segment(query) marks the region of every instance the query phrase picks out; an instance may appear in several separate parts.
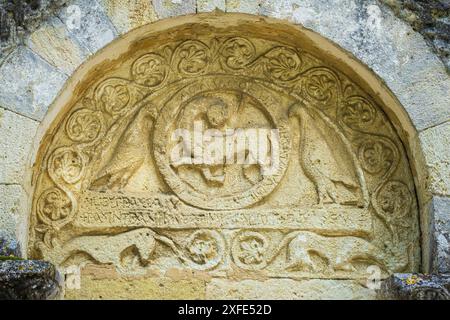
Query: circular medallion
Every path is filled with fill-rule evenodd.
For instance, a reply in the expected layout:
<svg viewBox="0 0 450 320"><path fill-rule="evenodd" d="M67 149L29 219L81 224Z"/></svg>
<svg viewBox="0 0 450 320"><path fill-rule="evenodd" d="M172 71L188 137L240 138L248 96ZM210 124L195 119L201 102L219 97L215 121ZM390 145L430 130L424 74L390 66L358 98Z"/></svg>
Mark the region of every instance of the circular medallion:
<svg viewBox="0 0 450 320"><path fill-rule="evenodd" d="M273 191L284 175L287 165L290 146L290 141L287 121L277 107L278 93L267 87L234 77L224 76L204 79L200 82L194 82L175 93L170 100L166 102L156 122L154 136L154 152L156 163L166 183L180 199L193 206L206 209L224 210L243 208L258 202Z"/></svg>
<svg viewBox="0 0 450 320"><path fill-rule="evenodd" d="M234 238L232 242L231 251L232 258L234 263L239 267L243 269L250 270L257 270L265 268L267 264L265 257L266 257L268 246L268 241L265 236L257 232L251 231L240 231Z"/></svg>
<svg viewBox="0 0 450 320"><path fill-rule="evenodd" d="M216 230L197 230L188 238L186 250L190 259L190 265L196 269L201 270L208 270L217 266L223 259L225 248L225 244L221 235Z"/></svg>

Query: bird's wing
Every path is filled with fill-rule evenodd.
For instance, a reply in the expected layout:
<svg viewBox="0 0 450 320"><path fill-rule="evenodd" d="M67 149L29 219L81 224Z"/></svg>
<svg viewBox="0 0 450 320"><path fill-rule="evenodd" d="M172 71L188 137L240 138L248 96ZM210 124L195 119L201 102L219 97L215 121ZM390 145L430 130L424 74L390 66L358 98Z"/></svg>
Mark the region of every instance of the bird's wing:
<svg viewBox="0 0 450 320"><path fill-rule="evenodd" d="M309 163L314 166L320 173L329 179L334 182L339 182L349 187L357 188L360 184L357 174L357 170L355 166L354 157L348 143L343 138L342 134L339 133L337 128L332 126L327 120L316 111L303 112L302 119L304 123L303 151L305 152L305 156L309 157Z"/></svg>
<svg viewBox="0 0 450 320"><path fill-rule="evenodd" d="M99 166L100 170L98 172L94 181L93 186L98 186L103 184L102 181L105 181L105 177L109 177L116 176L115 179L119 179L119 176L123 176L127 174L130 176L142 165L147 154L149 154L149 145L151 122L147 116L146 110L142 109L135 116L118 134L119 138L110 140L116 141L112 149L111 147L112 152L105 156ZM107 183L111 183L111 181L107 181Z"/></svg>

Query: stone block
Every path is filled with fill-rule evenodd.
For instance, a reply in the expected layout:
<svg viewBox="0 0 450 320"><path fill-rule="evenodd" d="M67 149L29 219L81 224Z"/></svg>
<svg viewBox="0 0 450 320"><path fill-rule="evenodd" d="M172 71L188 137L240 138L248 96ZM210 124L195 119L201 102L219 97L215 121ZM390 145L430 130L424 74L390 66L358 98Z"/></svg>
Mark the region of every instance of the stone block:
<svg viewBox="0 0 450 320"><path fill-rule="evenodd" d="M258 0L228 0L226 4L226 11L229 12L235 12L253 14L258 14L259 10L260 2L262 1Z"/></svg>
<svg viewBox="0 0 450 320"><path fill-rule="evenodd" d="M27 217L25 216L26 204L26 194L20 185L0 185L0 230L1 230L15 239L22 240L26 234L27 230Z"/></svg>
<svg viewBox="0 0 450 320"><path fill-rule="evenodd" d="M205 281L200 279L179 279L147 277L137 277L129 279L123 278L99 278L98 272L96 275L82 275L79 288L66 288L65 299L166 299L170 300L189 299L205 299Z"/></svg>
<svg viewBox="0 0 450 320"><path fill-rule="evenodd" d="M363 299L375 299L376 291L367 288L355 281L347 280L337 280L315 279L303 280L281 279L272 279L263 281L251 280L234 281L218 279L214 279L207 285L206 292L206 299L229 299L233 300L248 299L266 300L267 299L286 299L311 300L320 299L324 300L333 299L350 299L354 300Z"/></svg>
<svg viewBox="0 0 450 320"><path fill-rule="evenodd" d="M162 19L165 18L196 13L196 0L153 0L153 5L157 14L158 18Z"/></svg>
<svg viewBox="0 0 450 320"><path fill-rule="evenodd" d="M226 1L224 0L197 0L197 11L200 12L209 12L213 11L217 9L224 11L226 10Z"/></svg>
<svg viewBox="0 0 450 320"><path fill-rule="evenodd" d="M419 135L424 156L429 175L428 188L431 193L438 195L450 196L450 121L438 126L422 131Z"/></svg>
<svg viewBox="0 0 450 320"><path fill-rule="evenodd" d="M49 106L65 82L67 77L30 50L23 46L18 48L8 58L0 68L0 106L12 111L36 120L42 120Z"/></svg>
<svg viewBox="0 0 450 320"><path fill-rule="evenodd" d="M76 68L86 59L89 54L89 51L79 43L77 39L70 33L60 19L53 17L45 23L38 29L30 35L26 41L28 47L52 65L68 75L71 75Z"/></svg>
<svg viewBox="0 0 450 320"><path fill-rule="evenodd" d="M302 0L280 0L276 1L270 0L262 0L260 4L259 13L262 15L280 19L286 19L291 18L294 10L301 4Z"/></svg>
<svg viewBox="0 0 450 320"><path fill-rule="evenodd" d="M20 184L24 182L27 162L34 136L36 132L39 123L36 121L7 110L0 107L0 150L2 151L0 155L0 183L4 183L11 184L16 183Z"/></svg>
<svg viewBox="0 0 450 320"><path fill-rule="evenodd" d="M15 300L38 300L53 299L57 297L60 291L59 277L55 267L51 264L44 261L22 260L8 260L0 262L0 299Z"/></svg>
<svg viewBox="0 0 450 320"><path fill-rule="evenodd" d="M21 253L20 246L16 239L12 236L6 232L2 230L0 230L0 257L17 257L21 256Z"/></svg>
<svg viewBox="0 0 450 320"><path fill-rule="evenodd" d="M436 273L450 273L450 198L445 197L434 197L432 201L432 209L433 225L431 239L431 255L432 259L431 266L431 272Z"/></svg>
<svg viewBox="0 0 450 320"><path fill-rule="evenodd" d="M103 7L108 16L120 34L123 34L135 28L157 20L156 12L151 3L151 1L145 0L100 0L99 2Z"/></svg>
<svg viewBox="0 0 450 320"><path fill-rule="evenodd" d="M58 13L58 17L62 20L66 27L73 36L92 53L94 53L115 39L118 35L116 30L112 23L103 9L96 1L84 0L77 0L72 2L69 6L61 9Z"/></svg>
<svg viewBox="0 0 450 320"><path fill-rule="evenodd" d="M440 275L408 274L395 274L383 282L381 288L378 293L378 299L397 300L450 300L450 276Z"/></svg>

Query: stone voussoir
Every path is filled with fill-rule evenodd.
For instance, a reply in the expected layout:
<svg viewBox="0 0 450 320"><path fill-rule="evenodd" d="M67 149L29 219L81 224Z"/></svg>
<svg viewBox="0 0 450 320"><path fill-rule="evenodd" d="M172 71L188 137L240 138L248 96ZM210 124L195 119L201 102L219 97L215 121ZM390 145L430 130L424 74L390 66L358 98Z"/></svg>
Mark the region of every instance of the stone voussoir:
<svg viewBox="0 0 450 320"><path fill-rule="evenodd" d="M169 1L165 0L153 0L152 2L156 13L159 19L163 19L165 18L179 16L183 15L192 14L196 12L196 0L182 0L184 1L172 0Z"/></svg>
<svg viewBox="0 0 450 320"><path fill-rule="evenodd" d="M20 242L26 237L25 235L27 231L27 218L25 214L26 210L25 208L26 204L26 195L24 189L19 185L0 185L0 230L2 230L21 243L22 247L24 243Z"/></svg>
<svg viewBox="0 0 450 320"><path fill-rule="evenodd" d="M450 196L450 147L449 149L450 141L450 121L445 123L428 129L421 132L419 135L425 159L429 174L429 190L432 194L444 196Z"/></svg>
<svg viewBox="0 0 450 320"><path fill-rule="evenodd" d="M69 32L73 36L85 47L93 54L114 40L118 35L117 31L102 7L97 1L87 0L74 0L66 7L62 7L57 13L57 15L66 26Z"/></svg>

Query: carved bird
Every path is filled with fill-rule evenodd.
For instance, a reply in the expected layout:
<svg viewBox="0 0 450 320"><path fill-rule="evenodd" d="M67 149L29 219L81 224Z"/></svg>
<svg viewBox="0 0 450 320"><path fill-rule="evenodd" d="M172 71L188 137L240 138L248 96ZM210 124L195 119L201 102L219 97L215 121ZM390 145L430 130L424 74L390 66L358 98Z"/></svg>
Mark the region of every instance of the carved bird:
<svg viewBox="0 0 450 320"><path fill-rule="evenodd" d="M146 156L149 152L149 148L150 130L152 126L152 118L148 111L144 108L134 116L129 123L125 122L116 143L111 150L110 154L105 154L102 164L96 178L91 187L93 189L101 190L106 189L114 191L120 190L127 185L129 180L133 175L143 164Z"/></svg>
<svg viewBox="0 0 450 320"><path fill-rule="evenodd" d="M299 104L295 104L289 108L289 118L295 118L299 121L300 129L299 158L301 166L306 176L312 181L315 186L319 205L326 203L339 203L348 202L348 200L341 199L338 184L349 190L354 191L359 188L358 180L350 156L346 152L347 148L343 145L343 141L339 137L335 129L331 127L313 111L308 111L306 106ZM353 200L354 204L359 200Z"/></svg>

